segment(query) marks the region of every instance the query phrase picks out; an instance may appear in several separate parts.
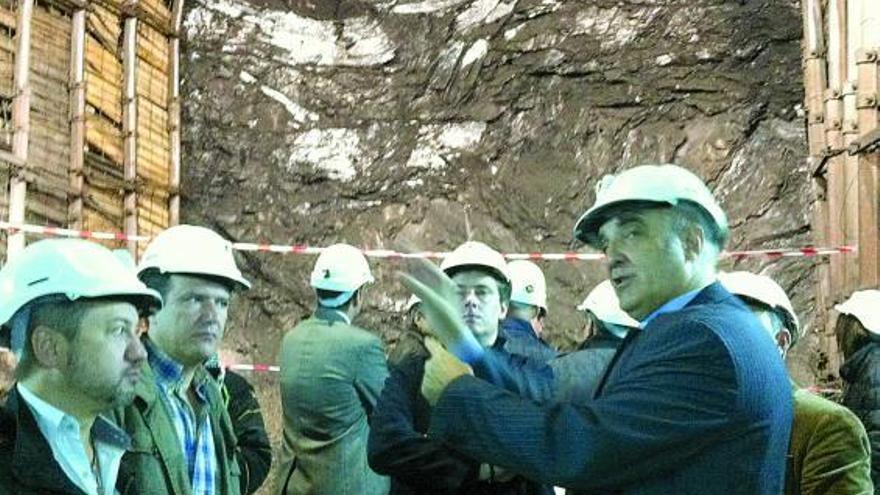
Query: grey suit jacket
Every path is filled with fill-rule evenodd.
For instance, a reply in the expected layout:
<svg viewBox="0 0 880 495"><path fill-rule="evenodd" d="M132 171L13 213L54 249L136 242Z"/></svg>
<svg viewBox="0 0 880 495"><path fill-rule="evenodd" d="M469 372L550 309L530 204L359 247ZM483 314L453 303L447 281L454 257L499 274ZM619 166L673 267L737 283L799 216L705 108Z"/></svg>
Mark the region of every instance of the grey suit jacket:
<svg viewBox="0 0 880 495"><path fill-rule="evenodd" d="M284 336L279 360L281 368L281 396L284 419L284 444L277 487L283 493L302 495L381 495L389 493L389 479L373 472L368 466L366 445L369 432L368 418L373 409L388 373L381 339L365 330L348 324L338 311L319 308L314 316L300 323Z"/></svg>

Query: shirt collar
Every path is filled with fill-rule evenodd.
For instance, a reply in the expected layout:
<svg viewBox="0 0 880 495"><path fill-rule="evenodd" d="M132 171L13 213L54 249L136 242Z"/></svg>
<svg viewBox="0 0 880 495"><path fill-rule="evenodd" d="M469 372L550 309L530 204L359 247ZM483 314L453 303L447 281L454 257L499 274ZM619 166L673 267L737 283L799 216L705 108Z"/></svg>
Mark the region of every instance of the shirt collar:
<svg viewBox="0 0 880 495"><path fill-rule="evenodd" d="M680 310L690 303L703 288L701 287L678 296L668 301L659 308L650 314L640 322L640 327L644 330L651 321L662 314L675 312Z"/></svg>
<svg viewBox="0 0 880 495"><path fill-rule="evenodd" d="M33 393L23 383L18 383L17 386L18 393L33 412L39 426L47 438L53 438L62 430L63 424L71 422L79 431L79 423L77 419L43 400Z"/></svg>
<svg viewBox="0 0 880 495"><path fill-rule="evenodd" d="M319 319L321 319L331 323L336 322L342 322L348 325L351 325L351 320L346 313L338 309L321 306L319 306L316 311L314 316Z"/></svg>
<svg viewBox="0 0 880 495"><path fill-rule="evenodd" d="M185 391L181 389L183 377L183 366L158 348L149 338L145 338L144 342L148 355L148 360L150 367L154 370L157 383L163 388L178 393L184 393ZM204 388L204 379L207 373L203 374L196 373L193 378L192 387L197 398L203 402L208 402L207 394Z"/></svg>
<svg viewBox="0 0 880 495"><path fill-rule="evenodd" d="M182 380L184 367L158 348L148 337L144 342L148 355L148 360L150 367L154 370L157 382L169 388L177 388Z"/></svg>

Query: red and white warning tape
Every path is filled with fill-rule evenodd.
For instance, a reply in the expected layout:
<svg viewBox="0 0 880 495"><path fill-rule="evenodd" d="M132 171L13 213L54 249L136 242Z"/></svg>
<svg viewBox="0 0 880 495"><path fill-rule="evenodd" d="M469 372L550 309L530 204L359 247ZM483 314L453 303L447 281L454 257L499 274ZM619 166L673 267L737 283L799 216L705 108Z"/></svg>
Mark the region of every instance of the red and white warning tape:
<svg viewBox="0 0 880 495"><path fill-rule="evenodd" d="M122 233L114 233L87 231L23 224L16 224L0 221L0 230L58 237L71 237L89 239L146 242L150 240L151 236L129 235ZM723 256L738 259L749 257L766 257L770 258L789 257L807 257L854 253L858 248L854 246L841 246L837 247L810 247L756 250L726 251ZM236 242L231 245L236 250L247 251L301 254L319 254L324 248L300 244L294 245ZM505 257L510 260L580 261L604 259L604 255L600 253L580 253L576 252L554 253L504 253ZM417 258L441 259L447 256L449 252L424 251L408 253L384 249L362 249L367 257L396 259Z"/></svg>
<svg viewBox="0 0 880 495"><path fill-rule="evenodd" d="M235 371L267 372L280 372L280 367L275 365L259 364L232 364L224 366L228 369Z"/></svg>

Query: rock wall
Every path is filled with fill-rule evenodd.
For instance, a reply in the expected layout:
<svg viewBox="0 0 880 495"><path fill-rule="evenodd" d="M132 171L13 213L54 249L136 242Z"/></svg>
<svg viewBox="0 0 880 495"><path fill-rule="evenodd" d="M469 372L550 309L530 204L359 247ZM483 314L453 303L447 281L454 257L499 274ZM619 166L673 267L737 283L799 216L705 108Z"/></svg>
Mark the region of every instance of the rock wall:
<svg viewBox="0 0 880 495"><path fill-rule="evenodd" d="M803 119L800 53L800 2L788 0L593 0L189 0L186 6L183 72L184 148L183 221L208 225L234 240L322 246L342 241L362 246L391 248L402 243L424 249L448 250L470 237L509 252L559 252L571 249L573 221L594 200L594 185L603 174L645 162L673 162L690 167L709 182L729 214L733 228L731 250L809 245L810 193ZM250 253L241 258L256 287L235 303L226 346L242 362L272 363L282 334L310 311L313 301L307 282L313 256ZM807 336L789 359L793 375L810 384L832 375L811 333L816 259L725 260L724 269L757 269L774 276L790 293L806 325ZM598 262L543 262L551 294L548 339L565 350L579 341L583 318L573 308L605 274ZM406 294L394 278L395 262L374 260L377 279L363 323L394 343ZM274 376L255 376L273 431L280 425Z"/></svg>

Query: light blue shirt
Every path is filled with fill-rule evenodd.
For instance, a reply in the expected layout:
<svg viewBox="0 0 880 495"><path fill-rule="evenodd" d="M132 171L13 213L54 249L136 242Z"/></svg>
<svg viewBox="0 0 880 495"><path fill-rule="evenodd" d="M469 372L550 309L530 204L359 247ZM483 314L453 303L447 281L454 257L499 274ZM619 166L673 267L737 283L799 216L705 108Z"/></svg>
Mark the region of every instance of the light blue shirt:
<svg viewBox="0 0 880 495"><path fill-rule="evenodd" d="M26 388L23 384L19 383L17 389L20 396L32 411L41 432L52 450L55 460L69 479L78 487L90 495L111 495L116 494L115 486L121 459L126 450L120 443L128 441L126 434L100 417L96 418L96 424L92 429L92 435L101 477L102 492L98 492L98 482L90 464L89 458L81 439L79 423L77 419L42 400ZM117 429L111 434L120 436L104 441L96 435L99 425L105 432L108 427Z"/></svg>
<svg viewBox="0 0 880 495"><path fill-rule="evenodd" d="M670 300L653 312L640 322L640 327L643 329L655 318L661 314L679 311L692 301L700 291L702 291L705 287L700 288L678 296Z"/></svg>

